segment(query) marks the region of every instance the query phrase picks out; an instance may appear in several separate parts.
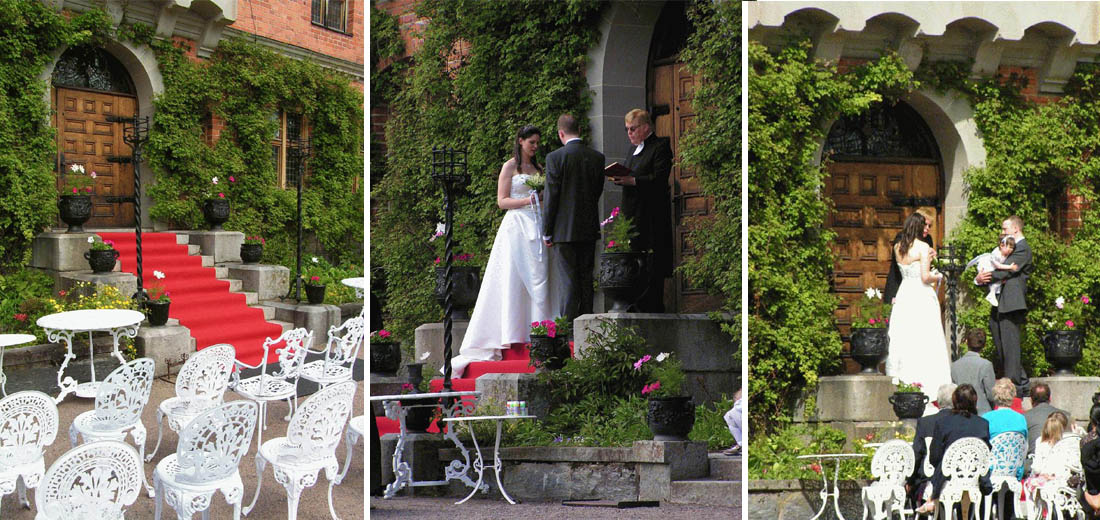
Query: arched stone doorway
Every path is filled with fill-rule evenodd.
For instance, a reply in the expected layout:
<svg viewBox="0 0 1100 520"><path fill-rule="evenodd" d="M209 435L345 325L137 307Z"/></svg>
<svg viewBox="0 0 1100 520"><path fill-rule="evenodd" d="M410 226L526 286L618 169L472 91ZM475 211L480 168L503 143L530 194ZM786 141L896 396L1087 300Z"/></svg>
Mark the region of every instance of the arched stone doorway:
<svg viewBox="0 0 1100 520"><path fill-rule="evenodd" d="M893 106L877 105L861 115L840 119L833 124L823 145L823 156L828 158L825 194L834 203L826 224L837 234L832 247L836 258L831 288L840 301L835 316L843 339L847 345L850 330L851 306L869 288L885 288L892 253L891 244L907 216L918 210L933 218L932 236L936 246L942 245L944 234L943 204L944 200L943 161L933 132L918 113L906 103L900 102ZM847 360L847 371L859 370L854 361Z"/></svg>

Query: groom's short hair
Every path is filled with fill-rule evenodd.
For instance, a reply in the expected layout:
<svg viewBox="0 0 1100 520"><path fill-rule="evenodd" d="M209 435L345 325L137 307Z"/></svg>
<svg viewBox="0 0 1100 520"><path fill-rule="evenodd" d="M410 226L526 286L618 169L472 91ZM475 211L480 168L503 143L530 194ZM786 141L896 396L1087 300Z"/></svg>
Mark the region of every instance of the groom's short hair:
<svg viewBox="0 0 1100 520"><path fill-rule="evenodd" d="M571 114L566 113L560 116L557 121L557 130L561 131L569 135L579 135L579 126L576 118Z"/></svg>
<svg viewBox="0 0 1100 520"><path fill-rule="evenodd" d="M1012 215L1005 220L1012 222L1015 227L1021 232L1023 231L1024 227L1024 222L1022 218L1016 215Z"/></svg>

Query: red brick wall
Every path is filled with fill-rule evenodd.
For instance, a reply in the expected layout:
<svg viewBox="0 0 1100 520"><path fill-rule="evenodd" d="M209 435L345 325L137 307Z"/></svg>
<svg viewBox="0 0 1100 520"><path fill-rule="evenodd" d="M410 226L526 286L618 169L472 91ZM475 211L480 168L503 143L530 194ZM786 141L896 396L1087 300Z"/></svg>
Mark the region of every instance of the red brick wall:
<svg viewBox="0 0 1100 520"><path fill-rule="evenodd" d="M429 22L429 20L416 14L415 10L421 0L376 0L375 7L399 18L400 29L405 42L406 56L412 55L421 45L422 40L419 36Z"/></svg>
<svg viewBox="0 0 1100 520"><path fill-rule="evenodd" d="M229 27L247 32L359 64L364 64L365 5L368 0L348 0L349 8L347 29L350 34L345 34L313 24L311 20L311 0L238 0L237 20Z"/></svg>

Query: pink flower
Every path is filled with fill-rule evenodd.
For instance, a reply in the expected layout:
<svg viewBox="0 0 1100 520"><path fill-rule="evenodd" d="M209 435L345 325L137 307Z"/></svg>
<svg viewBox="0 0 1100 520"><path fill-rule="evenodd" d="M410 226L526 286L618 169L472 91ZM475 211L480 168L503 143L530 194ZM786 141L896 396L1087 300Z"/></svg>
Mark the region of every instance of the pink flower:
<svg viewBox="0 0 1100 520"><path fill-rule="evenodd" d="M234 176L229 176L229 178L228 178L230 182L235 182L235 180Z"/></svg>
<svg viewBox="0 0 1100 520"><path fill-rule="evenodd" d="M311 276L310 280L314 282L316 282L320 281L320 277L315 275L313 276Z"/></svg>
<svg viewBox="0 0 1100 520"><path fill-rule="evenodd" d="M59 296L64 297L67 293L66 291L62 290L61 289L58 293Z"/></svg>
<svg viewBox="0 0 1100 520"><path fill-rule="evenodd" d="M651 356L647 354L633 364L635 370L640 370L641 365L650 360Z"/></svg>
<svg viewBox="0 0 1100 520"><path fill-rule="evenodd" d="M93 170L90 174L90 176L93 180L94 179L97 177L97 173L94 171Z"/></svg>
<svg viewBox="0 0 1100 520"><path fill-rule="evenodd" d="M441 260L440 257L436 257L436 260L435 258L434 263L438 265L439 264Z"/></svg>
<svg viewBox="0 0 1100 520"><path fill-rule="evenodd" d="M810 465L810 469L815 472L819 474L823 471L820 465L816 463L814 463Z"/></svg>
<svg viewBox="0 0 1100 520"><path fill-rule="evenodd" d="M93 189L90 187L85 188L85 189L87 193L92 193Z"/></svg>
<svg viewBox="0 0 1100 520"><path fill-rule="evenodd" d="M409 383L403 383L401 387L403 391L407 391L412 390L415 388Z"/></svg>
<svg viewBox="0 0 1100 520"><path fill-rule="evenodd" d="M1082 303L1087 304L1091 303L1090 302L1090 300L1088 296L1086 295L1082 295L1081 299Z"/></svg>
<svg viewBox="0 0 1100 520"><path fill-rule="evenodd" d="M539 322L535 321L536 322L532 322L531 325L532 327L536 327L540 325Z"/></svg>
<svg viewBox="0 0 1100 520"><path fill-rule="evenodd" d="M386 338L392 335L391 334L388 330L387 330L383 329L378 332L378 336L381 338Z"/></svg>
<svg viewBox="0 0 1100 520"><path fill-rule="evenodd" d="M610 214L611 217L615 217L619 215L620 211L620 207L617 207L613 208Z"/></svg>
<svg viewBox="0 0 1100 520"><path fill-rule="evenodd" d="M612 240L608 242L607 247L613 247L615 246L615 242L616 241Z"/></svg>
<svg viewBox="0 0 1100 520"><path fill-rule="evenodd" d="M21 322L25 322L27 318L27 314L23 313L18 313L13 316L16 320Z"/></svg>
<svg viewBox="0 0 1100 520"><path fill-rule="evenodd" d="M648 385L645 385L641 391L642 395L649 394L652 390L651 386L647 384Z"/></svg>
<svg viewBox="0 0 1100 520"><path fill-rule="evenodd" d="M75 186L73 189L72 187L72 191L74 194L78 193L78 190Z"/></svg>
<svg viewBox="0 0 1100 520"><path fill-rule="evenodd" d="M218 194L219 198L220 198L224 199L225 197L224 193L220 193Z"/></svg>
<svg viewBox="0 0 1100 520"><path fill-rule="evenodd" d="M1073 321L1071 320L1067 320L1066 322L1066 326L1069 328L1073 328L1075 325Z"/></svg>
<svg viewBox="0 0 1100 520"><path fill-rule="evenodd" d="M874 318L870 318L868 321L868 323L872 325L876 323L876 320Z"/></svg>

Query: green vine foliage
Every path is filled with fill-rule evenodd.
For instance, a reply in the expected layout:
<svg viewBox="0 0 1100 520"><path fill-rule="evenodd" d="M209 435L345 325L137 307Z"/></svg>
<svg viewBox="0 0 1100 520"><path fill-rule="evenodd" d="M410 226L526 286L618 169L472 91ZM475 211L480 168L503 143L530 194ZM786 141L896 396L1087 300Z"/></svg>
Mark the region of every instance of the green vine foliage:
<svg viewBox="0 0 1100 520"><path fill-rule="evenodd" d="M680 153L684 165L696 172L703 190L714 198L713 218L698 222L692 227L690 239L694 247L702 252L699 256L686 258L681 269L695 283L724 298L723 309L735 318L722 326L724 330L737 340L733 348L735 356L740 357L741 317L741 225L741 112L741 63L740 46L729 44L740 40L740 2L719 2L702 1L693 4L688 12L696 27L681 58L702 78L695 91L693 103L696 108L696 126L681 140Z"/></svg>
<svg viewBox="0 0 1100 520"><path fill-rule="evenodd" d="M458 201L455 222L476 230L460 245L464 251L474 253L477 263L484 265L502 215L496 204L496 184L500 167L512 154L512 139L520 125L533 124L543 131L539 160L558 146L555 128L557 116L568 111L582 119L582 135L588 136L588 122L582 118L591 104L584 75L587 51L597 42L601 3L594 0L573 0L561 2L523 1L426 0L417 6L417 14L432 20L421 33L423 44L413 56L408 69L389 67L387 74L398 86L390 102L391 115L386 126L387 154L381 165L372 160L373 201L371 253L372 278L384 280L387 328L410 343L416 326L442 320L442 311L432 297L435 253L429 240L443 217L442 189L429 177L432 146L447 146L468 150L468 168L472 181ZM395 56L397 32L389 30L385 39L372 34L371 56Z"/></svg>
<svg viewBox="0 0 1100 520"><path fill-rule="evenodd" d="M55 222L57 216L54 165L56 154L56 131L50 124L50 111L48 101L48 83L38 79L51 59L51 52L61 47L92 44L106 37L111 29L110 18L101 10L93 10L66 18L47 4L36 0L0 0L0 208L0 259L0 272L11 272L30 261L30 243L34 236Z"/></svg>
<svg viewBox="0 0 1100 520"><path fill-rule="evenodd" d="M842 345L832 316L838 302L829 292L829 276L835 263L829 245L834 235L824 226L831 203L821 195L826 169L814 159L829 122L840 116L861 112L876 102L888 102L916 86L911 73L897 56L891 53L839 76L834 66L812 60L809 43L794 44L773 55L760 44L750 42L749 55L749 244L749 351L749 390L750 418L754 431L770 431L788 421L795 402L805 391L814 389L819 374L837 369Z"/></svg>
<svg viewBox="0 0 1100 520"><path fill-rule="evenodd" d="M303 224L310 251L319 251L335 263L353 266L362 260L363 210L362 183L362 94L352 86L348 77L324 69L310 62L290 59L242 39L223 40L209 60L198 63L187 58L182 44L164 40L152 41L164 79L165 91L155 99L156 115L146 154L157 175L156 184L148 189L155 203L149 214L176 227L197 229L204 226L201 212L202 196L212 177L218 176L233 209L225 228L265 237L264 261L293 267L296 229L296 190L279 188L270 144L280 124L273 116L280 110L304 115L313 144L302 199ZM214 146L206 144L202 121L212 113L227 124Z"/></svg>

